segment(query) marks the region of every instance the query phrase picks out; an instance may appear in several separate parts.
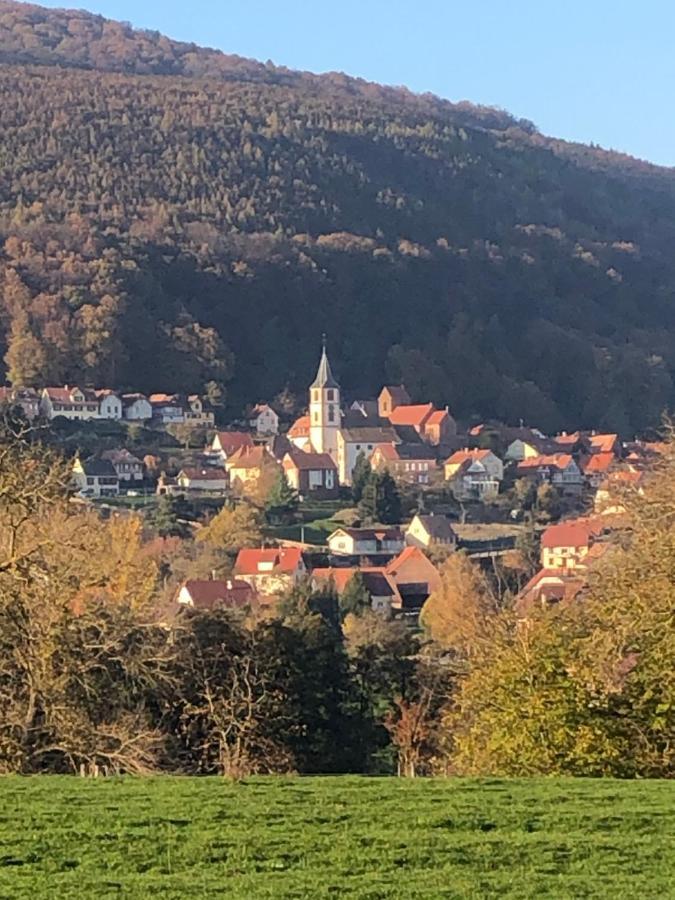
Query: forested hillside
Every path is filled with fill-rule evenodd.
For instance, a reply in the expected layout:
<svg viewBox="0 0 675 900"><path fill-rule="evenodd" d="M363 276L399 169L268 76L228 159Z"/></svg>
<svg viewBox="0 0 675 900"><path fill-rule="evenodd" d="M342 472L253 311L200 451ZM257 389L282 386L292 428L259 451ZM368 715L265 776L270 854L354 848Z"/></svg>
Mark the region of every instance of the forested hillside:
<svg viewBox="0 0 675 900"><path fill-rule="evenodd" d="M74 381L145 390L203 390L223 386L231 409L289 388L303 392L315 365L319 335L326 330L342 384L350 393L371 393L385 378L405 381L414 396L447 404L461 418L495 416L545 427L612 427L628 432L653 424L675 397L675 174L622 156L552 140L504 113L412 95L337 75L309 76L186 45L82 13L53 11L0 0L0 332L10 380L26 383Z"/></svg>

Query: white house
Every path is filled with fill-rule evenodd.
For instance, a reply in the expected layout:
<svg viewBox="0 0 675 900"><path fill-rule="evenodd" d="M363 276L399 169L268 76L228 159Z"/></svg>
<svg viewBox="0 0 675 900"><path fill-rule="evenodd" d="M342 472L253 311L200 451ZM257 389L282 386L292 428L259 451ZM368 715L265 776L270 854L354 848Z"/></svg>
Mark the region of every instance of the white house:
<svg viewBox="0 0 675 900"><path fill-rule="evenodd" d="M401 552L405 546L403 534L398 527L387 527L385 528L339 528L329 536L327 542L331 552L336 555L349 556L395 555Z"/></svg>
<svg viewBox="0 0 675 900"><path fill-rule="evenodd" d="M99 402L99 417L103 419L121 420L123 416L123 406L121 397L113 391L108 389L102 389L95 392Z"/></svg>
<svg viewBox="0 0 675 900"><path fill-rule="evenodd" d="M40 412L46 418L51 420L57 417L62 417L72 420L90 420L99 418L99 400L94 391L81 389L76 386L66 386L60 387L47 387L43 389L40 401Z"/></svg>
<svg viewBox="0 0 675 900"><path fill-rule="evenodd" d="M406 529L405 538L407 545L419 547L423 549L435 549L442 548L450 551L456 549L457 537L448 519L442 515L435 515L417 514Z"/></svg>
<svg viewBox="0 0 675 900"><path fill-rule="evenodd" d="M187 492L205 492L222 493L226 492L229 486L229 478L225 470L212 466L202 468L184 468L177 475L177 485L180 490Z"/></svg>
<svg viewBox="0 0 675 900"><path fill-rule="evenodd" d="M122 395L123 415L123 419L131 421L147 421L151 419L153 411L150 403L147 397L140 393L131 393Z"/></svg>
<svg viewBox="0 0 675 900"><path fill-rule="evenodd" d="M259 404L254 407L249 423L251 428L255 430L258 435L265 436L276 435L279 431L279 418L276 412L267 404Z"/></svg>
<svg viewBox="0 0 675 900"><path fill-rule="evenodd" d="M82 461L78 458L73 463L72 475L73 483L81 495L92 498L97 498L115 496L119 495L119 478L110 460L94 459Z"/></svg>

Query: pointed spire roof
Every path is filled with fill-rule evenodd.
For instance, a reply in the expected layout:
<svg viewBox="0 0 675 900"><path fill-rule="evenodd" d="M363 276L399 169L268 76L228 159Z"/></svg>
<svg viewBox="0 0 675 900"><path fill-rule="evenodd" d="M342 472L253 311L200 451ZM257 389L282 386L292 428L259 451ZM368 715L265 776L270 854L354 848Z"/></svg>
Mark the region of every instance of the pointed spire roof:
<svg viewBox="0 0 675 900"><path fill-rule="evenodd" d="M339 389L339 384L333 375L327 355L325 336L323 342L322 354L316 378L311 387L312 389L323 388L330 388Z"/></svg>

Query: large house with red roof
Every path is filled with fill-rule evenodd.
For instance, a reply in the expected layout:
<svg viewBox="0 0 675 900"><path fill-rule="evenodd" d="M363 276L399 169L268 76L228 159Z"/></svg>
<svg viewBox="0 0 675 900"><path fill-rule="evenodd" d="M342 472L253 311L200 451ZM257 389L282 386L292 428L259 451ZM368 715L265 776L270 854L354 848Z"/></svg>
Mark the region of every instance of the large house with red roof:
<svg viewBox="0 0 675 900"><path fill-rule="evenodd" d="M72 420L91 420L100 418L99 401L95 391L67 385L62 387L47 387L43 389L40 401L40 414L50 420L61 417Z"/></svg>
<svg viewBox="0 0 675 900"><path fill-rule="evenodd" d="M299 548L272 548L268 549L243 549L239 551L234 568L234 575L249 584L258 594L268 597L281 595L298 584L307 577L308 571L302 552Z"/></svg>
<svg viewBox="0 0 675 900"><path fill-rule="evenodd" d="M591 549L604 530L604 524L590 519L578 519L561 522L550 526L544 530L541 536L541 564L544 569L561 569L567 570L582 568Z"/></svg>
<svg viewBox="0 0 675 900"><path fill-rule="evenodd" d="M214 456L224 463L235 453L243 448L252 448L254 444L252 437L249 433L238 431L218 431L215 436L210 446L210 455Z"/></svg>

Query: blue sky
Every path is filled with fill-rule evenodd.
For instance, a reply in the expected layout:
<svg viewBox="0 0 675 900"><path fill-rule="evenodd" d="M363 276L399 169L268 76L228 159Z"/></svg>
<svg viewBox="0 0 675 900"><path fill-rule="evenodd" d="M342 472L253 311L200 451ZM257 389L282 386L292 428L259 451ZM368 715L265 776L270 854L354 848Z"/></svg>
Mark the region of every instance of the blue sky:
<svg viewBox="0 0 675 900"><path fill-rule="evenodd" d="M671 107L675 77L675 3L670 0L514 0L405 0L185 0L42 0L47 7L76 6L163 32L171 37L218 48L229 52L316 72L336 70L386 84L403 84L416 91L431 91L443 97L503 107L518 116L531 119L545 133L572 140L596 143L665 165L675 166L675 118Z"/></svg>

